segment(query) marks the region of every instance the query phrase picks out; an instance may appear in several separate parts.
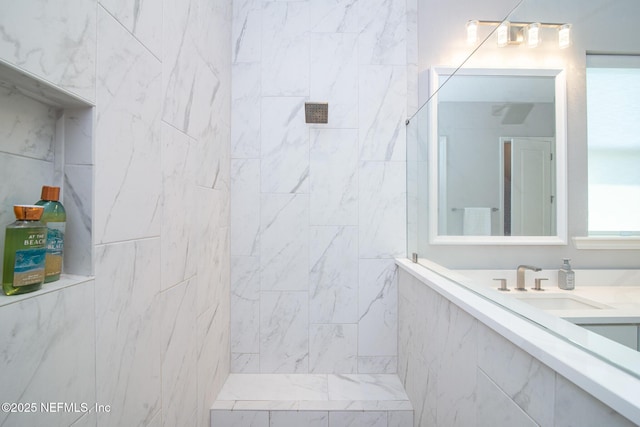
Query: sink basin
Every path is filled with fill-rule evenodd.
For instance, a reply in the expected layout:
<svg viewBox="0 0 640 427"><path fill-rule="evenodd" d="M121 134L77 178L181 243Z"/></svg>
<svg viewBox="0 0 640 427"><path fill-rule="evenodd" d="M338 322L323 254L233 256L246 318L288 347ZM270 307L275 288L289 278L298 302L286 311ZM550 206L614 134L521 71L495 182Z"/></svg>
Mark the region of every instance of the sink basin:
<svg viewBox="0 0 640 427"><path fill-rule="evenodd" d="M545 310L583 310L606 309L610 307L600 303L576 296L555 294L528 294L515 296L517 299L536 307Z"/></svg>

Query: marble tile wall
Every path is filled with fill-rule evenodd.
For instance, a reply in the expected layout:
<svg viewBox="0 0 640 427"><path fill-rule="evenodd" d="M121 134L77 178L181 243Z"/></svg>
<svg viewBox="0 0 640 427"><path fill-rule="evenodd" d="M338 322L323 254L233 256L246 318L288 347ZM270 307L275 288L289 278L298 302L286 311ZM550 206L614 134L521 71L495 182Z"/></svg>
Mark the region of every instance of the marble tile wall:
<svg viewBox="0 0 640 427"><path fill-rule="evenodd" d="M310 0L290 1L234 0L232 39L231 214L232 297L231 332L232 372L254 373L396 373L397 363L397 284L393 258L405 254L405 120L407 116L407 32L408 10L415 10L403 1ZM309 125L304 123L304 101L329 102L329 124Z"/></svg>
<svg viewBox="0 0 640 427"><path fill-rule="evenodd" d="M30 0L22 2L0 2L0 59L95 105L87 117L86 111L65 110L64 128L73 141L65 149L65 194L68 198L69 231L89 240L86 251L94 262L83 274L95 274L95 280L0 306L0 336L3 342L2 401L96 402L111 406L110 413L83 413L40 414L24 419L15 414L0 414L1 425L123 425L209 425L209 409L230 370L230 259L231 0L165 0L159 3L130 0ZM3 173L31 169L33 192L38 195L43 176L51 176L53 150L49 130L59 116L22 99L0 102L0 126L7 117L6 107L19 107L21 114L36 117L44 130L15 129L20 138L0 133L2 139L25 144L2 144L18 162L0 157ZM43 172L25 166L32 162L46 163ZM0 99L16 95L0 85ZM14 201L2 199L4 206Z"/></svg>
<svg viewBox="0 0 640 427"><path fill-rule="evenodd" d="M438 425L459 426L486 426L585 425L630 426L635 425L473 317L404 270L399 270L399 375L414 409L414 427Z"/></svg>
<svg viewBox="0 0 640 427"><path fill-rule="evenodd" d="M341 427L356 426L379 427L404 427L411 426L411 411L405 411L281 411L252 410L250 411L213 411L212 420L212 427L296 427L300 426L317 427Z"/></svg>

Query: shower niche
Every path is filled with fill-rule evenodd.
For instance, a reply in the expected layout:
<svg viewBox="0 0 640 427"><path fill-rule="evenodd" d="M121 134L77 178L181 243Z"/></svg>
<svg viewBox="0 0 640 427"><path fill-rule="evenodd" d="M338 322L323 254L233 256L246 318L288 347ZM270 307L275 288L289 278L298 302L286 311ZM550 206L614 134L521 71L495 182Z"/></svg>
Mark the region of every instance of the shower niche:
<svg viewBox="0 0 640 427"><path fill-rule="evenodd" d="M60 187L60 199L67 213L63 275L59 281L45 284L40 291L20 296L10 296L0 295L0 305L86 281L93 273L92 214L93 196L93 104L10 65L0 61L0 223L2 227L0 234L0 250L4 250L5 226L14 221L13 204L33 204L40 199L41 187L45 185Z"/></svg>

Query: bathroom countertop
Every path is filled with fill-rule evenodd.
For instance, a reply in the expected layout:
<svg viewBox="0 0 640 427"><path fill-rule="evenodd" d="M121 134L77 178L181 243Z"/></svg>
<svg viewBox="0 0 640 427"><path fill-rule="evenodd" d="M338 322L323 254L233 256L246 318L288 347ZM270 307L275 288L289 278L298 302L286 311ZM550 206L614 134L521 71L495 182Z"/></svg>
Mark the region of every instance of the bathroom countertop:
<svg viewBox="0 0 640 427"><path fill-rule="evenodd" d="M576 285L574 290L563 290L557 287L558 270L543 269L539 272L527 271L525 280L527 292L518 292L514 290L516 279L515 269L507 270L491 270L454 270L481 285L497 291L491 294L499 296L492 298L499 303L509 302L513 298L549 298L555 296L574 296L577 300L584 299L598 303L607 307L588 309L543 309L544 311L577 324L640 324L640 270L616 270L574 269ZM537 292L530 289L536 277L546 279L543 283L544 292ZM505 278L511 292L497 292L498 283L495 278Z"/></svg>
<svg viewBox="0 0 640 427"><path fill-rule="evenodd" d="M556 310L546 310L546 311L577 324L640 324L640 286L578 286L573 290L549 289L545 291L545 295L573 295L608 306L608 308L586 309Z"/></svg>

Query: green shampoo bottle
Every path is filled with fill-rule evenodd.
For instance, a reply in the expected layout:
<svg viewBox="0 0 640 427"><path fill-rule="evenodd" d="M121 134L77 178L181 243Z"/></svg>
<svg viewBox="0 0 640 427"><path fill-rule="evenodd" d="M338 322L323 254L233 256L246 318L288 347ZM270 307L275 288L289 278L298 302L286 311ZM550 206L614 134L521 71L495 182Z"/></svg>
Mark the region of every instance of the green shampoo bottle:
<svg viewBox="0 0 640 427"><path fill-rule="evenodd" d="M35 204L44 207L44 211L41 220L47 227L47 243L45 269L45 277L44 282L47 283L59 280L62 270L63 264L64 238L66 222L66 213L64 207L59 201L60 188L52 186L42 186L41 199Z"/></svg>
<svg viewBox="0 0 640 427"><path fill-rule="evenodd" d="M4 250L3 271L3 290L6 295L22 294L40 289L44 281L45 273L45 263L47 228L40 220L44 209L40 206L28 205L14 205L14 212L17 220L6 227L6 234Z"/></svg>

